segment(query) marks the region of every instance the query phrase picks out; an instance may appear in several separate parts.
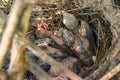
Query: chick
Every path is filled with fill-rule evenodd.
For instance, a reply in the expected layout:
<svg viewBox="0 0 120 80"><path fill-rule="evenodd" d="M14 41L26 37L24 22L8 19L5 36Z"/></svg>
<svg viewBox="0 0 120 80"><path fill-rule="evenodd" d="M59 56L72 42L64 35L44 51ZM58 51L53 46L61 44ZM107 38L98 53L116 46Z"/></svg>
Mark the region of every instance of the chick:
<svg viewBox="0 0 120 80"><path fill-rule="evenodd" d="M72 33L73 32L71 32L66 29L64 29L63 32L63 40L66 46L67 44L68 47L72 47L72 43L74 42L74 37Z"/></svg>
<svg viewBox="0 0 120 80"><path fill-rule="evenodd" d="M95 41L94 37L93 30L86 21L82 20L81 21L81 25L78 30L79 30L80 37L82 41L83 41L86 46L87 44L87 48L89 49L87 49L90 53L95 54L95 46L94 39Z"/></svg>
<svg viewBox="0 0 120 80"><path fill-rule="evenodd" d="M46 26L44 22L41 22L37 28L35 34L37 38L44 38L49 36L53 33L49 31L48 31Z"/></svg>
<svg viewBox="0 0 120 80"><path fill-rule="evenodd" d="M77 52L75 54L83 63L84 64L88 66L89 66L93 63L91 53L90 55L89 50L88 46L89 48L88 40L87 39L83 40L80 40L82 39L77 36L75 36L75 44L73 45L73 49Z"/></svg>
<svg viewBox="0 0 120 80"><path fill-rule="evenodd" d="M75 45L74 43L73 48L77 53L74 55L78 56L81 61L86 65L91 66L89 65L93 64L92 57L93 54L95 54L94 47L94 41L93 32L92 28L88 25L88 23L82 20L81 22L81 26L77 26L79 27L73 31L73 32L75 36Z"/></svg>
<svg viewBox="0 0 120 80"><path fill-rule="evenodd" d="M35 45L36 43L38 47L39 45L39 47L42 46L49 46L47 45L51 44L52 40L51 42L51 39L47 38L41 38L43 39L38 39L34 41Z"/></svg>
<svg viewBox="0 0 120 80"><path fill-rule="evenodd" d="M57 31L53 33L55 34L53 35L56 35L58 37L62 37L63 33L63 30L65 29L61 28Z"/></svg>
<svg viewBox="0 0 120 80"><path fill-rule="evenodd" d="M90 66L92 63L93 65L92 55L96 54L95 53L95 49L94 45L95 45L94 41L93 32L92 28L90 27L88 23L82 20L81 22L81 26L78 26L78 30L75 31L75 35L76 33L75 38L76 42L73 47L74 49L78 54L77 55L81 61L83 61L84 64Z"/></svg>
<svg viewBox="0 0 120 80"><path fill-rule="evenodd" d="M78 21L73 14L69 13L65 12L67 11L62 11L63 17L63 22L66 27L67 28L71 30L72 30L78 27Z"/></svg>
<svg viewBox="0 0 120 80"><path fill-rule="evenodd" d="M75 73L78 74L80 73L82 64L81 65L77 58L71 57L69 57L62 60L63 65L64 65L69 69Z"/></svg>
<svg viewBox="0 0 120 80"><path fill-rule="evenodd" d="M88 38L93 36L93 30L92 29L86 21L82 20L81 21L81 26L79 26L79 30L78 28L80 35L80 36Z"/></svg>

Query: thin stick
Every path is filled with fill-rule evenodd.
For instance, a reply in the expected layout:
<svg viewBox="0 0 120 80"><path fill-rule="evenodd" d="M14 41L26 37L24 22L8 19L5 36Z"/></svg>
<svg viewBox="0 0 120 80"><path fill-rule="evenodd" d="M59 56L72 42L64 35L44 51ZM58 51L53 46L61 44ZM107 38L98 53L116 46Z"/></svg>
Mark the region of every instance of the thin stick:
<svg viewBox="0 0 120 80"><path fill-rule="evenodd" d="M42 70L38 64L32 63L30 61L28 68L27 66L27 70L28 70L34 74L38 80L52 80L52 78Z"/></svg>
<svg viewBox="0 0 120 80"><path fill-rule="evenodd" d="M100 80L107 80L111 79L114 75L120 71L120 64L119 64L115 67L109 72L103 76Z"/></svg>
<svg viewBox="0 0 120 80"><path fill-rule="evenodd" d="M32 60L27 54L26 56L26 60L28 64L26 67L26 71L27 70L33 73L35 77L39 80L52 80L52 77L51 77L46 73L45 72L43 69L41 69L40 65L39 65L35 63L31 62Z"/></svg>
<svg viewBox="0 0 120 80"><path fill-rule="evenodd" d="M0 70L1 72L2 68L4 62L6 58L6 56L12 42L13 37L16 30L18 24L20 20L19 19L24 9L23 3L22 5L23 0L16 0L15 5L14 3L13 8L10 14L10 16L7 23L5 31L3 34L1 41L0 50Z"/></svg>
<svg viewBox="0 0 120 80"><path fill-rule="evenodd" d="M4 73L0 73L0 80L7 80L7 75Z"/></svg>
<svg viewBox="0 0 120 80"><path fill-rule="evenodd" d="M11 56L10 67L9 65L8 73L10 77L9 79L12 80L23 80L24 76L26 63L25 58L25 46L21 44L20 45L19 39L18 41L15 37L13 40L13 42L11 50L11 54L12 52ZM20 18L20 23L16 26L20 26L17 28L19 28L18 31L22 32L22 35L25 36L28 30L30 17L32 10L32 5L28 4L27 5L24 1L23 6L25 5L26 6L24 11L22 12L23 14L23 16L20 16L23 18Z"/></svg>
<svg viewBox="0 0 120 80"><path fill-rule="evenodd" d="M106 57L102 59L101 64L100 64L98 69L96 70L91 74L84 79L86 80L93 80L94 79L95 80L99 78L105 74L110 64L110 63L118 53L120 51L120 47L119 43L120 45L120 40L115 40L115 41L108 51L107 53L108 54L104 56Z"/></svg>

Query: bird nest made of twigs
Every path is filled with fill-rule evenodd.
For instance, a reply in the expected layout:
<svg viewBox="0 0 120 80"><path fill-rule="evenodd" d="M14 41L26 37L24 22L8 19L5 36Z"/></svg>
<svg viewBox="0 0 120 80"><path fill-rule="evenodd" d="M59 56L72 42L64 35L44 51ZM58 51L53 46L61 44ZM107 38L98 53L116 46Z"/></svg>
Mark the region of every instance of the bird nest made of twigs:
<svg viewBox="0 0 120 80"><path fill-rule="evenodd" d="M85 20L90 26L93 30L94 31L94 35L93 35L95 39L96 50L94 51L96 51L96 55L95 55L97 59L96 60L97 64L98 63L103 59L105 55L107 50L110 48L112 39L112 33L110 28L110 24L105 18L101 12L101 11L97 10L99 11L95 10L95 11L90 8L91 7L86 8L82 8L81 9L80 4L76 4L76 2L75 1L71 1L69 2L69 0L68 1L68 2L64 2L64 4L61 3L60 5L56 4L42 4L34 6L31 18L30 28L28 34L28 38L32 40L32 41L36 40L35 33L35 31L37 27L40 22L40 21L44 21L47 25L47 27L48 29L53 31L58 30L62 27L63 28L65 28L65 24L64 26L62 19L63 18L62 14L57 14L59 11L64 10L69 13L70 13L74 14L79 23L79 25L81 24L81 20Z"/></svg>
<svg viewBox="0 0 120 80"><path fill-rule="evenodd" d="M33 28L28 32L32 33L28 35L33 35L34 33L36 28L40 22L40 21L44 21L47 25L48 29L53 31L56 30L57 30L62 27L65 28L65 26L62 21L63 16L59 14L56 13L60 11L60 10L64 10L70 13L74 14L77 19L79 23L79 25L81 24L81 20L85 20L90 26L94 31L95 43L97 47L96 51L97 57L103 56L106 51L107 50L108 50L111 44L112 38L112 33L110 29L110 25L109 22L108 22L100 11L94 11L90 8L87 8L83 9L79 7L81 6L72 1L68 2L65 3L65 4L60 7L59 7L55 4L43 4L37 5L35 6L32 14L30 28ZM69 5L66 4L70 3L69 4ZM42 16L39 15L42 14ZM34 38L33 41L35 38L34 36ZM33 34L32 32L33 30Z"/></svg>
<svg viewBox="0 0 120 80"><path fill-rule="evenodd" d="M33 10L30 21L29 30L27 35L28 39L32 40L30 41L35 41L37 39L35 35L35 32L39 23L41 22L39 21L44 21L46 24L48 29L52 31L59 30L61 28L66 28L65 25L64 25L62 20L63 18L62 14L57 14L62 10L63 10L69 13L70 13L74 14L76 18L78 21L79 25L81 24L81 20L85 20L90 26L93 30L94 31L94 35L93 35L95 39L94 42L96 47L95 52L96 52L95 54L96 60L95 62L99 63L104 57L107 50L110 48L113 35L112 34L110 27L110 23L106 20L101 11L93 10L89 7L87 8L81 8L80 4L76 2L76 0L71 1L67 0L66 1L62 0L63 2L58 3L42 4L35 5L33 8ZM28 78L30 74L31 76L32 74L30 72L26 72L25 78ZM33 77L34 79L31 80L37 80Z"/></svg>

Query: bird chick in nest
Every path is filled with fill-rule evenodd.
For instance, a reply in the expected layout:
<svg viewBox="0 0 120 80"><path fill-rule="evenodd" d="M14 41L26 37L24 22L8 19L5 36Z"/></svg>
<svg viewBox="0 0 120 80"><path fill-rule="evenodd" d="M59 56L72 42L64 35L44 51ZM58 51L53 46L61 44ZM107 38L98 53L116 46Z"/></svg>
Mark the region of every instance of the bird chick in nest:
<svg viewBox="0 0 120 80"><path fill-rule="evenodd" d="M74 15L70 13L68 13L65 11L61 11L63 16L63 22L66 28L72 30L78 27L78 21Z"/></svg>
<svg viewBox="0 0 120 80"><path fill-rule="evenodd" d="M85 44L86 45L88 45L85 47L89 48L87 50L91 52L89 53L95 54L95 42L93 41L95 41L94 37L93 30L86 21L82 20L81 21L81 25L78 30L79 30L80 37L81 39Z"/></svg>
<svg viewBox="0 0 120 80"><path fill-rule="evenodd" d="M52 33L50 30L49 32L44 22L42 20L36 30L35 34L37 38L45 38L51 35Z"/></svg>

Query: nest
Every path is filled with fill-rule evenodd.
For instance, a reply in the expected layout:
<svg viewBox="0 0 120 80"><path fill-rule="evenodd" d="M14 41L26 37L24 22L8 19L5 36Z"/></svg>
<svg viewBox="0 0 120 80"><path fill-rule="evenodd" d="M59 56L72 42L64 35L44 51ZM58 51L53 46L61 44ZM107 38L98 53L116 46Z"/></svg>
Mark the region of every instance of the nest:
<svg viewBox="0 0 120 80"><path fill-rule="evenodd" d="M52 31L59 30L61 28L66 28L65 25L64 25L62 20L63 18L62 14L57 14L60 12L58 11L64 10L68 12L69 13L70 13L74 14L77 19L79 23L79 25L81 24L81 20L85 20L90 26L93 30L94 31L94 35L93 35L95 39L96 50L94 51L96 51L96 55L95 55L97 59L96 60L96 64L99 64L103 58L104 58L106 54L105 54L108 50L110 47L112 42L112 38L113 38L112 32L110 28L111 25L110 24L104 16L102 12L99 10L94 10L90 7L86 8L81 8L81 5L76 1L78 0L71 0L73 1L67 0L62 0L62 2L46 4L38 4L34 6L30 21L29 30L27 36L29 40L34 41L37 39L35 35L35 32L39 23L41 22L39 21L44 21L46 24L48 29ZM27 71L25 75L25 80L28 79L30 79L32 76L32 80L37 80L33 74L28 71ZM85 77L87 76L82 76ZM5 9L4 11L6 11ZM8 12L7 13L8 15Z"/></svg>
<svg viewBox="0 0 120 80"><path fill-rule="evenodd" d="M65 28L66 28L62 21L62 17L64 16L61 15L56 13L62 10L64 10L68 12L69 13L70 13L74 14L77 19L79 23L80 26L80 21L83 20L85 20L88 24L89 22L90 27L94 30L95 44L97 46L96 53L98 58L99 56L100 60L104 57L104 53L108 50L111 45L112 37L113 37L112 34L110 27L110 23L106 20L101 11L97 10L99 11L94 11L90 8L80 8L80 4L76 4L76 2L74 1L68 1L63 4L62 3L60 8L59 6L61 5L51 4L41 4L36 6L38 7L39 5L39 10L35 9L37 10L34 9L32 14L30 28L28 35L30 40L31 39L33 42L36 38L35 37L35 31L37 27L40 22L40 21L44 21L47 25L48 29L53 31L56 30L57 30L62 27ZM39 14L42 14L42 16L39 16Z"/></svg>
<svg viewBox="0 0 120 80"><path fill-rule="evenodd" d="M59 4L42 4L34 6L34 9L32 13L31 20L30 28L28 34L28 38L33 41L36 40L35 33L35 31L37 27L40 22L40 21L44 21L47 25L48 29L53 31L57 30L62 27L65 28L66 28L62 21L63 16L59 14L57 14L59 11L64 10L68 12L69 13L70 13L74 14L77 19L79 23L79 26L81 21L81 20L85 20L90 26L93 30L94 32L95 44L97 46L96 51L96 55L95 55L97 59L96 58L96 63L100 63L100 61L104 58L106 51L110 48L112 39L113 36L110 28L110 24L105 18L100 10L91 10L93 9L89 7L87 8L81 8L80 4L79 4L75 1L71 1L67 0L67 2L62 2L62 3L58 5ZM42 14L42 16L39 15Z"/></svg>

